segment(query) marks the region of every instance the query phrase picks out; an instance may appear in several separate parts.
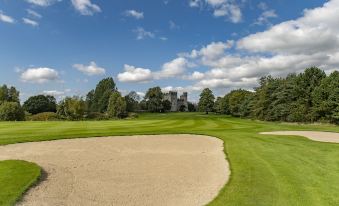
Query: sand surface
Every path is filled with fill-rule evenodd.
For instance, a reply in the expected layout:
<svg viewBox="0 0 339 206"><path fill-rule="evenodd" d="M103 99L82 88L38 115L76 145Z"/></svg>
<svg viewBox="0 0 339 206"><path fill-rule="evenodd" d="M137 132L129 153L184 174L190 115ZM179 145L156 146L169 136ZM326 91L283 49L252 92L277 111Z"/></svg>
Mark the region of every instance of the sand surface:
<svg viewBox="0 0 339 206"><path fill-rule="evenodd" d="M204 205L214 199L220 190L228 180L230 172L223 149L223 142L216 138L197 135L158 135L153 136L107 137L64 140L17 144L4 146L0 146L0 160L11 159L19 159L34 162L40 165L47 174L44 181L30 189L18 205L41 206L61 206L70 205L74 206L101 205L134 205L143 206L160 205L164 206L169 205L177 206Z"/></svg>
<svg viewBox="0 0 339 206"><path fill-rule="evenodd" d="M278 131L274 132L263 132L259 134L281 135L302 136L308 138L315 141L326 142L335 143L339 143L339 133L329 132L308 131L307 131Z"/></svg>

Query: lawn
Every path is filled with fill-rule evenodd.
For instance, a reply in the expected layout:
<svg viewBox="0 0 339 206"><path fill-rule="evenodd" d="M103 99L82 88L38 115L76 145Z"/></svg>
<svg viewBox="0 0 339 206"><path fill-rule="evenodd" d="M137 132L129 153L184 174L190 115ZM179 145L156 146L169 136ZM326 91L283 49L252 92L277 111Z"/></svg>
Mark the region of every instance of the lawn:
<svg viewBox="0 0 339 206"><path fill-rule="evenodd" d="M24 161L16 160L7 160L5 161L0 161L0 205L13 205L22 195L30 186L37 182L41 174L41 170L39 166L35 164Z"/></svg>
<svg viewBox="0 0 339 206"><path fill-rule="evenodd" d="M198 113L173 113L171 114L144 114L133 120L68 122L0 122L0 145L11 144L21 142L51 140L56 139L99 136L145 134L170 134L181 133L210 135L222 139L225 143L225 152L230 163L232 172L230 181L222 190L218 196L210 205L283 205L310 205L339 205L339 144L315 142L302 137L290 136L280 136L260 135L258 132L282 130L311 130L339 132L339 127L330 125L302 125L254 121L218 115L206 115ZM20 180L20 173L15 174L4 184L11 184ZM6 173L3 168L0 174L0 181ZM21 195L23 188L18 188L17 196ZM7 204L12 202L6 200L0 203ZM19 166L21 162L14 163Z"/></svg>

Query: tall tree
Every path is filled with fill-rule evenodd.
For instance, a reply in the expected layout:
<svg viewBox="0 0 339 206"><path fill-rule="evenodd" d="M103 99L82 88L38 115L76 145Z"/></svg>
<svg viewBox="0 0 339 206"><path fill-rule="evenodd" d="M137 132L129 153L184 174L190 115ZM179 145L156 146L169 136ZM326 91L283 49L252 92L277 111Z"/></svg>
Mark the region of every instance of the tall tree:
<svg viewBox="0 0 339 206"><path fill-rule="evenodd" d="M323 119L328 120L333 123L339 123L339 72L337 71L332 72L327 78L323 79L319 87L318 87L314 90L312 95L313 103L313 110L315 115L317 119Z"/></svg>
<svg viewBox="0 0 339 206"><path fill-rule="evenodd" d="M23 107L25 110L32 114L36 114L46 112L56 112L56 99L52 96L46 95L48 96L42 95L36 95L38 96L33 96L24 102Z"/></svg>
<svg viewBox="0 0 339 206"><path fill-rule="evenodd" d="M122 118L126 116L126 103L125 98L123 98L119 92L114 92L111 96L109 100L108 110L107 111L107 115L111 118Z"/></svg>
<svg viewBox="0 0 339 206"><path fill-rule="evenodd" d="M24 111L18 102L3 102L0 106L0 121L21 121L25 120L25 116Z"/></svg>
<svg viewBox="0 0 339 206"><path fill-rule="evenodd" d="M229 93L229 94L225 96L226 102L227 100L228 109L229 113L233 116L240 117L244 115L245 111L241 111L244 110L246 110L245 106L243 105L245 101L250 96L252 96L252 93L248 91L241 89L237 89L239 90L234 90Z"/></svg>
<svg viewBox="0 0 339 206"><path fill-rule="evenodd" d="M0 104L4 102L15 102L20 103L19 96L19 92L17 91L15 87L12 87L8 88L7 85L4 85L0 87Z"/></svg>
<svg viewBox="0 0 339 206"><path fill-rule="evenodd" d="M199 110L205 112L207 114L212 111L213 111L214 102L215 98L212 91L208 88L205 88L200 95L199 104Z"/></svg>
<svg viewBox="0 0 339 206"><path fill-rule="evenodd" d="M140 96L134 91L131 92L127 95L125 97L126 104L127 106L126 110L129 112L133 112L137 110L138 109L138 105L140 98Z"/></svg>
<svg viewBox="0 0 339 206"><path fill-rule="evenodd" d="M145 96L146 103L148 108L148 111L153 112L161 112L163 109L162 101L164 96L162 92L160 87L153 87L148 90Z"/></svg>
<svg viewBox="0 0 339 206"><path fill-rule="evenodd" d="M82 98L78 97L66 97L63 101L59 103L57 111L57 114L70 120L80 120L84 118L84 116L86 109L86 104L84 100Z"/></svg>
<svg viewBox="0 0 339 206"><path fill-rule="evenodd" d="M86 99L89 106L89 110L92 112L106 112L111 94L116 91L117 91L115 82L114 82L113 78L109 77L102 80L98 83L95 90L88 93Z"/></svg>

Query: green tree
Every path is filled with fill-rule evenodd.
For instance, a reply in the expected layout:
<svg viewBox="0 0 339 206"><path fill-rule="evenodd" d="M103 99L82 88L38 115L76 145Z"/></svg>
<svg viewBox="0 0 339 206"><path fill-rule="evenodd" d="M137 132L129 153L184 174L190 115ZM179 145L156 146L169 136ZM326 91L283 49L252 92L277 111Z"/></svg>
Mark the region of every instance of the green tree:
<svg viewBox="0 0 339 206"><path fill-rule="evenodd" d="M185 112L186 110L186 106L185 105L181 105L179 109L180 112Z"/></svg>
<svg viewBox="0 0 339 206"><path fill-rule="evenodd" d="M46 112L56 112L56 99L52 96L46 95L48 96L42 95L36 95L38 96L33 96L24 102L23 107L25 110L32 114L36 114Z"/></svg>
<svg viewBox="0 0 339 206"><path fill-rule="evenodd" d="M21 121L25 120L25 116L24 111L18 102L3 102L0 106L0 121Z"/></svg>
<svg viewBox="0 0 339 206"><path fill-rule="evenodd" d="M111 96L109 100L108 110L107 111L107 115L111 118L122 118L126 116L126 103L125 98L123 98L119 92L114 92Z"/></svg>
<svg viewBox="0 0 339 206"><path fill-rule="evenodd" d="M339 123L339 72L337 71L332 72L327 78L323 79L320 85L314 90L312 95L313 103L313 112L317 120L318 119L322 119L327 120L333 123Z"/></svg>
<svg viewBox="0 0 339 206"><path fill-rule="evenodd" d="M213 110L215 97L214 97L213 93L209 88L205 88L200 95L199 104L199 110L205 112L207 114L211 111Z"/></svg>
<svg viewBox="0 0 339 206"><path fill-rule="evenodd" d="M223 100L223 98L221 97L217 97L217 98L214 104L214 111L219 114L222 114L223 112L222 104Z"/></svg>
<svg viewBox="0 0 339 206"><path fill-rule="evenodd" d="M15 87L12 87L8 88L7 85L4 85L0 87L0 104L4 102L15 102L20 103L19 96L19 92L17 91Z"/></svg>
<svg viewBox="0 0 339 206"><path fill-rule="evenodd" d="M160 87L153 87L148 90L145 96L145 98L147 105L148 111L153 112L160 112L164 109L163 108L162 102L164 94L162 92Z"/></svg>
<svg viewBox="0 0 339 206"><path fill-rule="evenodd" d="M107 111L107 109L110 97L113 92L117 91L115 82L114 82L113 78L109 77L111 78L106 78L100 81L97 85L95 90L93 92L93 90L88 93L86 98L87 104L89 107L89 111L92 112L102 112L102 113Z"/></svg>
<svg viewBox="0 0 339 206"><path fill-rule="evenodd" d="M294 112L298 114L299 118L296 118L297 121L313 121L317 119L316 114L312 113L312 109L313 105L312 96L313 91L321 84L321 82L326 76L325 72L315 67L310 67L312 68L308 68L302 73L301 73L297 76L296 83L296 94L298 98L297 100L297 104L294 105L295 110L290 112L294 113Z"/></svg>
<svg viewBox="0 0 339 206"><path fill-rule="evenodd" d="M188 103L188 111L191 112L196 112L196 107L193 103L189 102Z"/></svg>
<svg viewBox="0 0 339 206"><path fill-rule="evenodd" d="M59 103L58 107L57 112L58 115L70 120L79 120L83 119L85 114L86 108L86 103L82 98L78 97L66 97L63 101Z"/></svg>
<svg viewBox="0 0 339 206"><path fill-rule="evenodd" d="M167 111L171 111L172 104L171 103L169 100L164 100L162 103L164 111L166 112Z"/></svg>
<svg viewBox="0 0 339 206"><path fill-rule="evenodd" d="M252 95L252 93L248 91L241 89L237 89L239 90L234 90L229 93L225 98L227 102L228 108L229 113L233 116L240 117L244 115L245 111L241 111L247 109L243 106L245 99L246 101L248 97Z"/></svg>
<svg viewBox="0 0 339 206"><path fill-rule="evenodd" d="M131 92L127 95L125 96L126 106L126 110L129 112L135 112L138 108L138 104L140 100L140 96L134 91Z"/></svg>

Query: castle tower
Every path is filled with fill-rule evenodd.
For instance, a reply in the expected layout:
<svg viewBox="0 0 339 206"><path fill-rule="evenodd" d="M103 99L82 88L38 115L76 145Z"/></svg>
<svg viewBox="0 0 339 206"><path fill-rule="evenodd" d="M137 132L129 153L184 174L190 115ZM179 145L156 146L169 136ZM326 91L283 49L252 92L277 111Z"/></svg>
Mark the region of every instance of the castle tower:
<svg viewBox="0 0 339 206"><path fill-rule="evenodd" d="M177 111L177 92L173 91L170 91L169 93L170 97L170 101L172 105L171 106L171 111L173 112Z"/></svg>

